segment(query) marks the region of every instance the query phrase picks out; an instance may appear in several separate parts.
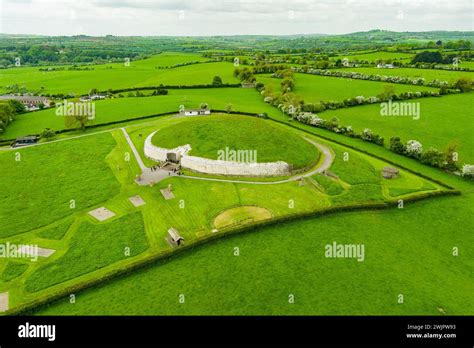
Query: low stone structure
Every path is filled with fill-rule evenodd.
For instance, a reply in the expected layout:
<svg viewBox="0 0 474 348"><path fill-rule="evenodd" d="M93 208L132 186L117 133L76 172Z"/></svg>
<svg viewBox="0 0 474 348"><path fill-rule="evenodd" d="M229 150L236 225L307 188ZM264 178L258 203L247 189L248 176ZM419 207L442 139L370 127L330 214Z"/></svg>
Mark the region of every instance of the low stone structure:
<svg viewBox="0 0 474 348"><path fill-rule="evenodd" d="M399 176L399 170L394 168L388 167L389 166L382 168L382 175L385 179L389 179L398 178Z"/></svg>
<svg viewBox="0 0 474 348"><path fill-rule="evenodd" d="M181 165L183 168L187 168L197 172L218 175L241 176L282 176L290 174L290 167L287 163L282 161L263 163L250 163L214 160L192 156L182 156Z"/></svg>
<svg viewBox="0 0 474 348"><path fill-rule="evenodd" d="M192 156L187 155L191 148L189 144L172 149L167 149L158 147L152 144L151 139L157 133L154 132L145 139L144 152L146 157L159 162L164 162L176 160L175 163L179 162L182 168L186 168L201 173L219 175L244 176L258 177L261 176L282 176L290 174L291 170L290 165L283 161L263 163L251 163L215 160Z"/></svg>
<svg viewBox="0 0 474 348"><path fill-rule="evenodd" d="M4 312L8 310L9 309L8 302L8 292L3 292L5 293L0 293L0 312Z"/></svg>
<svg viewBox="0 0 474 348"><path fill-rule="evenodd" d="M146 204L142 197L139 195L135 195L137 196L130 197L128 198L131 203L136 207L138 207L142 206Z"/></svg>
<svg viewBox="0 0 474 348"><path fill-rule="evenodd" d="M104 207L101 207L89 212L88 214L96 219L101 222L109 219L116 215L116 214Z"/></svg>

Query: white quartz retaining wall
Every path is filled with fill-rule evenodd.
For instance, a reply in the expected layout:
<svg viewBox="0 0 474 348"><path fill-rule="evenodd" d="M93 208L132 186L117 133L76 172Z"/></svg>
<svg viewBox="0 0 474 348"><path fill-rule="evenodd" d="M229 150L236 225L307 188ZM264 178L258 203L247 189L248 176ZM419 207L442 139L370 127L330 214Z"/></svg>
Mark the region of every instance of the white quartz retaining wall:
<svg viewBox="0 0 474 348"><path fill-rule="evenodd" d="M198 172L203 173L219 175L252 176L278 176L290 174L290 165L283 161L264 163L248 163L227 161L215 160L192 156L188 156L187 154L191 148L188 144L174 149L168 149L157 147L151 143L151 139L156 132L154 132L145 139L144 152L146 157L153 160L161 162L166 161L168 152L176 152L181 155L181 159L180 163L182 167Z"/></svg>
<svg viewBox="0 0 474 348"><path fill-rule="evenodd" d="M211 174L222 175L249 176L273 176L288 175L290 172L290 166L285 162L255 163L250 164L248 163L214 160L198 157L185 155L181 158L181 166L198 172Z"/></svg>

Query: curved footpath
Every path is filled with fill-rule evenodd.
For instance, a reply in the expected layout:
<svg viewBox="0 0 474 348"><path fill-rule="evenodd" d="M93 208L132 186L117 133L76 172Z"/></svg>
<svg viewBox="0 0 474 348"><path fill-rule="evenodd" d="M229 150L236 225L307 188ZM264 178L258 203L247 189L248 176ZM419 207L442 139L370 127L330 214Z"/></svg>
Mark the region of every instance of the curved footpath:
<svg viewBox="0 0 474 348"><path fill-rule="evenodd" d="M334 159L334 157L330 149L307 138L303 138L319 149L323 155L323 161L318 167L306 173L294 176L287 179L276 181L253 181L237 180L201 177L195 176L181 175L180 177L189 179L222 182L249 184L268 185L285 183L295 181L305 177L309 177L315 174L324 172L330 167ZM135 181L141 186L154 184L168 177L174 176L178 176L177 174L164 170L160 169L153 171L149 168L145 166L143 161L140 155L125 129L126 128L121 128L122 131L142 171L142 175Z"/></svg>

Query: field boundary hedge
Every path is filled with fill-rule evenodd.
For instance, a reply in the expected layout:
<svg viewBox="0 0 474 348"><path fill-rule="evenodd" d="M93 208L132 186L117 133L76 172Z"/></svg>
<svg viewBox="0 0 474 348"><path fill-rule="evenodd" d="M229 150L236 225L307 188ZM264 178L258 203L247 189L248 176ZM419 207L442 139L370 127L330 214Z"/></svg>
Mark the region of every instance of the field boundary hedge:
<svg viewBox="0 0 474 348"><path fill-rule="evenodd" d="M233 83L235 84L228 83L224 83L220 85L205 84L197 85L166 85L154 86L138 87L134 87L119 89L111 89L98 92L101 93L120 93L134 91L150 90L165 89L196 89L219 88L240 88L242 83Z"/></svg>
<svg viewBox="0 0 474 348"><path fill-rule="evenodd" d="M193 242L181 246L176 249L168 250L158 254L151 254L144 258L135 261L121 268L109 270L103 277L84 281L84 282L72 285L59 290L51 295L41 297L6 311L1 315L26 315L30 314L39 307L46 306L73 293L104 284L112 280L118 279L140 269L152 266L159 261L167 262L174 257L180 256L186 251L192 251L208 243L237 235L251 232L257 229L297 220L329 215L342 212L367 211L375 210L375 211L397 206L399 201L396 199L390 201L367 203L360 205L353 204L348 206L330 207L321 210L281 216L270 220L259 221L234 229L226 230L222 229L217 233L196 238ZM419 193L402 201L406 202L414 202L437 196L452 195L459 195L460 191L435 191Z"/></svg>
<svg viewBox="0 0 474 348"><path fill-rule="evenodd" d="M329 137L311 132L310 131L296 126L287 122L277 120L272 118L273 121L297 129L314 136L322 138L330 142L333 142L337 144L365 154L391 164L398 167L403 169L411 173L419 176L425 179L433 182L445 188L459 192L453 187L444 183L439 180L432 178L427 175L423 174L405 166L383 157L372 153L366 150L360 149L353 145L346 144L340 141L332 139Z"/></svg>

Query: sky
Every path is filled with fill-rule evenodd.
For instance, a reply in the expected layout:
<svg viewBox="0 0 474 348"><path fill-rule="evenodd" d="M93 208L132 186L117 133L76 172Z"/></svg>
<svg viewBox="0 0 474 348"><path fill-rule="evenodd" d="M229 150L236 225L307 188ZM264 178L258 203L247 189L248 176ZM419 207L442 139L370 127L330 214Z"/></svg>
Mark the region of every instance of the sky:
<svg viewBox="0 0 474 348"><path fill-rule="evenodd" d="M15 34L62 35L85 35L98 36L109 35L132 36L140 35L153 36L199 36L249 34L262 35L322 34L339 34L376 29L399 31L415 31L448 30L472 31L474 19L473 8L474 0L134 0L0 0L0 33Z"/></svg>

